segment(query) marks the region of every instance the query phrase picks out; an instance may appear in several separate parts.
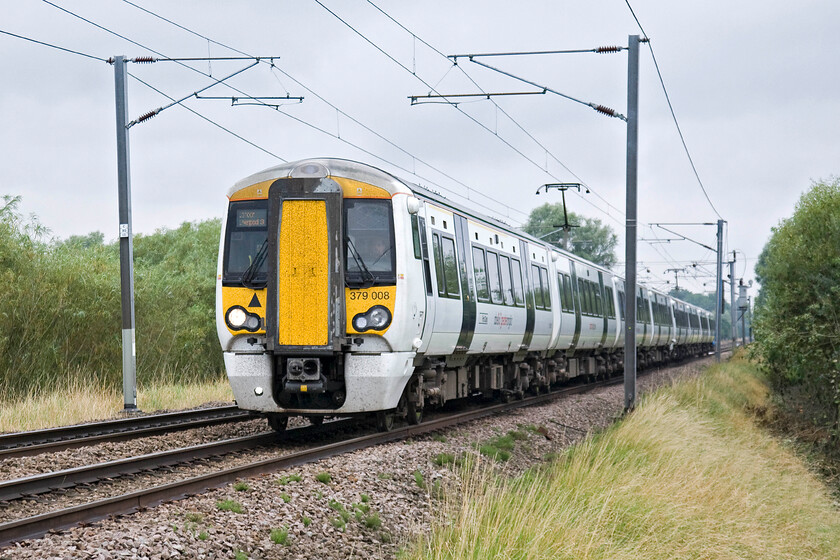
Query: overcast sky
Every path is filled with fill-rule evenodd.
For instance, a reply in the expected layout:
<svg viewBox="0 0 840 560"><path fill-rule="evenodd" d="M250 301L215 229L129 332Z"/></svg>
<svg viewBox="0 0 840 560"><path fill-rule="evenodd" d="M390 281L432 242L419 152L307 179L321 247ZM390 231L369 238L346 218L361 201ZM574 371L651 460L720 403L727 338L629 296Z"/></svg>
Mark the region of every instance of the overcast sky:
<svg viewBox="0 0 840 560"><path fill-rule="evenodd" d="M624 0L423 1L367 0L225 1L135 1L149 12L119 0L65 0L10 2L3 2L0 30L83 53L71 54L0 33L0 194L21 195L24 214L34 214L58 239L99 230L111 241L118 233L114 69L102 60L114 55L183 57L240 56L226 46L254 56L274 57L274 66L262 63L227 81L200 94L228 100L192 99L130 129L131 175L134 232L144 233L223 215L226 190L237 180L277 163L311 157L342 157L367 162L519 226L537 205L561 200L558 192L534 195L544 182L581 181L593 192L566 196L569 210L604 221L620 235L619 258L623 262L626 132L624 123L557 95L514 96L452 104L411 105L407 96L431 93L522 92L536 89L461 58L457 66L441 55L591 48L627 44L629 34L641 34ZM839 1L801 0L795 2L634 0L631 4L649 37L689 150L712 205L706 200L682 146L646 45L641 52L639 147L639 238L675 238L651 223L728 221L724 248L738 251L737 277L752 278L755 261L776 223L792 214L797 198L815 181L840 173ZM627 54L570 54L480 59L486 63L585 102L606 105L626 114ZM129 64L129 113L131 120L170 102L160 92L177 100L249 65L248 61ZM639 247L642 279L674 282L669 267L714 272L713 253L691 242L643 243ZM281 101L280 111L261 105L231 106L230 96L278 97L304 96L303 103ZM714 247L714 226L674 226L679 233ZM680 285L699 292L713 289L712 277L687 278L680 272Z"/></svg>

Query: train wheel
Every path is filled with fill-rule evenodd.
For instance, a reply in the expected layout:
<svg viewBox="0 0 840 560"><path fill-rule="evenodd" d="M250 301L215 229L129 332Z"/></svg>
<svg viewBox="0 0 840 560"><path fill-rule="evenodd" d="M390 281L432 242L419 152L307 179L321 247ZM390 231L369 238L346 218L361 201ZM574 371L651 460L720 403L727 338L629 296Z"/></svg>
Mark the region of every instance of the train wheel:
<svg viewBox="0 0 840 560"><path fill-rule="evenodd" d="M380 411L376 413L376 421L377 429L381 432L387 432L392 430L394 426L395 420L395 414L392 412Z"/></svg>
<svg viewBox="0 0 840 560"><path fill-rule="evenodd" d="M285 416L271 413L267 415L268 423L271 428L278 433L282 433L286 431L288 423L288 416Z"/></svg>
<svg viewBox="0 0 840 560"><path fill-rule="evenodd" d="M315 426L319 426L323 424L324 422L324 416L312 416L314 417L309 417L309 421L311 425Z"/></svg>
<svg viewBox="0 0 840 560"><path fill-rule="evenodd" d="M423 409L417 407L417 403L408 401L406 410L407 414L406 418L409 425L416 425L422 422L423 418Z"/></svg>

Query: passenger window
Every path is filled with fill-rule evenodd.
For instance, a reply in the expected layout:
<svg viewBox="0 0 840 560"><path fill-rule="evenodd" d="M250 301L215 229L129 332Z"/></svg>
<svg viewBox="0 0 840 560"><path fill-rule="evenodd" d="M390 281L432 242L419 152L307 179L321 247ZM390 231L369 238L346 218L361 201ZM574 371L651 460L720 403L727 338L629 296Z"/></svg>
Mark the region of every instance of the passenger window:
<svg viewBox="0 0 840 560"><path fill-rule="evenodd" d="M484 249L473 247L473 259L477 296L478 300L482 302L486 302L490 299L487 281L485 258Z"/></svg>
<svg viewBox="0 0 840 560"><path fill-rule="evenodd" d="M533 288L535 300L535 304L536 308L540 309L544 308L543 294L541 285L539 269L536 265L532 265L532 276Z"/></svg>
<svg viewBox="0 0 840 560"><path fill-rule="evenodd" d="M418 216L416 215L411 215L412 233L413 245L414 251L414 255L416 259L421 259L422 257Z"/></svg>
<svg viewBox="0 0 840 560"><path fill-rule="evenodd" d="M490 290L491 299L493 303L499 304L503 303L503 299L500 280L498 257L496 253L488 251L487 256L488 271Z"/></svg>
<svg viewBox="0 0 840 560"><path fill-rule="evenodd" d="M544 305L546 310L551 310L550 287L548 277L548 273L546 269L541 267L539 268L543 294Z"/></svg>
<svg viewBox="0 0 840 560"><path fill-rule="evenodd" d="M557 276L558 284L558 292L560 301L560 305L562 310L566 310L567 306L566 296L564 290L564 283L562 274L558 272Z"/></svg>
<svg viewBox="0 0 840 560"><path fill-rule="evenodd" d="M419 216L418 220L421 249L424 271L424 279L427 294L431 295L432 293L431 275L430 271L429 254L426 234L425 225L425 219Z"/></svg>
<svg viewBox="0 0 840 560"><path fill-rule="evenodd" d="M592 288L594 297L595 307L595 311L596 315L603 317L603 308L602 301L603 297L601 293L601 287L599 283L592 282Z"/></svg>
<svg viewBox="0 0 840 560"><path fill-rule="evenodd" d="M442 255L439 235L435 233L433 235L433 248L437 282L439 295L445 297L446 295L446 288Z"/></svg>
<svg viewBox="0 0 840 560"><path fill-rule="evenodd" d="M625 294L622 290L618 292L619 304L619 316L621 321L624 321L625 317L625 311L626 303Z"/></svg>
<svg viewBox="0 0 840 560"><path fill-rule="evenodd" d="M500 267L504 304L509 306L514 305L514 298L512 288L510 263L510 259L506 256L499 255L500 263Z"/></svg>
<svg viewBox="0 0 840 560"><path fill-rule="evenodd" d="M460 298L460 293L457 263L454 240L447 237L442 237L442 252L445 275L446 290L448 297Z"/></svg>
<svg viewBox="0 0 840 560"><path fill-rule="evenodd" d="M513 279L513 289L514 301L516 306L524 306L524 300L521 265L518 259L511 259Z"/></svg>
<svg viewBox="0 0 840 560"><path fill-rule="evenodd" d="M566 294L565 301L567 305L566 311L574 312L573 286L572 285L570 276L567 274L563 274L564 280L564 293Z"/></svg>

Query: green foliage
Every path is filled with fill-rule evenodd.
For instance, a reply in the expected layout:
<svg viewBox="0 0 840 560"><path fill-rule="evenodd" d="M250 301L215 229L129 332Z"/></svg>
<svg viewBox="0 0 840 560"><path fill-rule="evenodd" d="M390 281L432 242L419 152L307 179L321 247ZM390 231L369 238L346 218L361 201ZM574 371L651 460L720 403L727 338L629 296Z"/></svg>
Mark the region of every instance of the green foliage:
<svg viewBox="0 0 840 560"><path fill-rule="evenodd" d="M322 483L325 484L329 484L331 480L331 475L327 472L319 472L315 477L317 481Z"/></svg>
<svg viewBox="0 0 840 560"><path fill-rule="evenodd" d="M280 494L281 499L285 502L283 503L289 503L291 500L291 496L285 492Z"/></svg>
<svg viewBox="0 0 840 560"><path fill-rule="evenodd" d="M119 251L117 242L105 244L102 232L72 237L65 241L47 240L48 231L33 217L25 218L18 212L19 198L6 196L0 202L0 388L0 398L15 398L65 385L71 379L115 388L121 386L121 313ZM135 303L138 383L162 379L172 382L214 378L224 368L215 328L215 273L220 227L219 219L185 224L176 229L135 236Z"/></svg>
<svg viewBox="0 0 840 560"><path fill-rule="evenodd" d="M568 212L568 224L579 227L570 227L568 234L568 250L576 255L606 267L612 267L617 261L615 251L618 241L617 237L612 228L595 218L587 218L572 212ZM564 211L563 204L558 202L553 204L547 203L531 211L527 222L523 228L525 232L563 249L563 241Z"/></svg>
<svg viewBox="0 0 840 560"><path fill-rule="evenodd" d="M226 499L217 502L216 507L221 511L229 511L235 513L244 513L244 509L241 504L235 501L230 499Z"/></svg>
<svg viewBox="0 0 840 560"><path fill-rule="evenodd" d="M250 487L247 482L241 481L236 481L233 486L234 490L239 491L246 491L250 490Z"/></svg>
<svg viewBox="0 0 840 560"><path fill-rule="evenodd" d="M312 521L311 520L309 517L305 516L304 515L301 519L304 526L304 527L308 527L310 526Z"/></svg>
<svg viewBox="0 0 840 560"><path fill-rule="evenodd" d="M282 528L275 528L270 531L270 540L276 544L286 545L289 544L288 539L289 533L288 528L284 527Z"/></svg>
<svg viewBox="0 0 840 560"><path fill-rule="evenodd" d="M248 560L248 555L244 552L240 550L235 553L235 560Z"/></svg>
<svg viewBox="0 0 840 560"><path fill-rule="evenodd" d="M422 489L425 489L426 485L425 482L424 477L421 471L417 470L413 473L413 475L414 479L417 486Z"/></svg>
<svg viewBox="0 0 840 560"><path fill-rule="evenodd" d="M209 534L205 531L203 531L198 534L198 539L204 541L208 539L209 538Z"/></svg>
<svg viewBox="0 0 840 560"><path fill-rule="evenodd" d="M833 425L836 435L840 430L838 423L840 416L840 177L817 183L800 198L793 215L775 228L763 251L756 267L756 273L762 284L761 294L757 301L754 325L756 341L755 355L761 359L769 378L776 387L796 384L806 390L823 409L827 420Z"/></svg>
<svg viewBox="0 0 840 560"><path fill-rule="evenodd" d="M437 466L442 466L454 463L455 461L455 455L448 453L440 453L435 457L434 462Z"/></svg>

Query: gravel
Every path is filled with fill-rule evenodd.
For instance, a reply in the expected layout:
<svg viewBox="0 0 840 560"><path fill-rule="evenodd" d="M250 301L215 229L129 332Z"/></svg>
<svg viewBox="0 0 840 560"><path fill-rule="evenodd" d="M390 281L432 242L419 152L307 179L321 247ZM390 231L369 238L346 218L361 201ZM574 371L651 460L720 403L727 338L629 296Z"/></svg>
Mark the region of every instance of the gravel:
<svg viewBox="0 0 840 560"><path fill-rule="evenodd" d="M204 559L235 558L238 551L253 559L274 558L393 558L405 544L428 532L439 504L437 488L457 489L457 474L448 464L438 465L435 458L476 453L476 446L515 429L520 436L509 460L495 463L501 472L513 477L615 420L623 410L623 386L616 385L464 424L432 435L357 451L291 470L247 479L234 485L130 515L107 520L0 549L0 559L138 558L143 559L186 558ZM173 472L128 477L68 492L60 499L63 507L68 497L78 494L79 503L93 499L101 492L109 495L167 481L169 476L193 476L205 468L207 473L222 466L278 453L277 449L266 449L236 457L205 461L196 466L173 468ZM0 473L36 472L85 463L91 456L103 461L138 453L139 442L96 445L104 449L70 450L39 458L14 459L19 465L0 464ZM708 358L686 365L654 371L638 380L638 394L679 377L697 374L714 359ZM35 514L42 507L49 509L51 498L42 503L35 501L15 501L0 508L0 519L7 520ZM185 432L163 436L153 444L143 440L142 446L181 446L198 442L194 437L212 439L209 427L198 435ZM220 430L263 431L264 421L214 427ZM293 446L284 446L281 452L292 452ZM327 473L329 482L318 481Z"/></svg>

